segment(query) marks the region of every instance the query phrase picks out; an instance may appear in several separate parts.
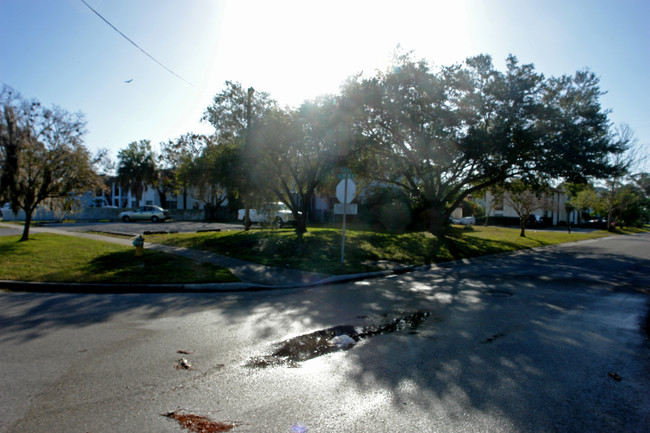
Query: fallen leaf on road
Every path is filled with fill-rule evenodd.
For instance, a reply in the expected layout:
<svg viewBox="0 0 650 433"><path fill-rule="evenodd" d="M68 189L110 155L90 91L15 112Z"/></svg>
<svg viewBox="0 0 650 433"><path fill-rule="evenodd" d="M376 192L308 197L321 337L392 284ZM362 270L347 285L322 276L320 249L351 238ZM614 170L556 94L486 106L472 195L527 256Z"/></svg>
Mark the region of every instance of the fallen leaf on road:
<svg viewBox="0 0 650 433"><path fill-rule="evenodd" d="M194 433L213 433L228 432L241 424L235 423L225 423L214 421L204 416L190 414L180 413L173 411L161 415L175 420L180 424L182 428L186 429Z"/></svg>
<svg viewBox="0 0 650 433"><path fill-rule="evenodd" d="M177 353L182 354L192 354L195 352L191 351L183 350L178 350Z"/></svg>

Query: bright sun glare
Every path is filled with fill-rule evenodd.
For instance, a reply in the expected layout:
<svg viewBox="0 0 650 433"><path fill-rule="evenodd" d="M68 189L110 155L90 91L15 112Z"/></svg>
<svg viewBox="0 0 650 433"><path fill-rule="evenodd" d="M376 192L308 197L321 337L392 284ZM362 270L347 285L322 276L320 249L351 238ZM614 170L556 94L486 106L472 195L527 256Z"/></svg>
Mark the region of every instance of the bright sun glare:
<svg viewBox="0 0 650 433"><path fill-rule="evenodd" d="M217 72L206 85L219 88L225 79L233 79L262 90L273 89L271 96L283 104L298 105L304 100L326 93L336 92L340 84L349 76L362 71L366 74L373 74L377 69L384 70L389 64L398 45L440 66L457 62L473 53L466 10L464 1L397 2L389 1L338 1L322 3L300 1L280 2L255 2L254 7L248 2L228 2L223 12L223 19L212 70ZM230 76L221 76L225 68Z"/></svg>

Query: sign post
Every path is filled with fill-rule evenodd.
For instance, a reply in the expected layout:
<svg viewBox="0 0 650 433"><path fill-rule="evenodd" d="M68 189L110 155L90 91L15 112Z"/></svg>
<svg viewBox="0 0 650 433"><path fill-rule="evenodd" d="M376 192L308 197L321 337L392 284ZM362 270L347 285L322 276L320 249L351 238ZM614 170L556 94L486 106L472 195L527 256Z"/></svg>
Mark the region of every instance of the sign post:
<svg viewBox="0 0 650 433"><path fill-rule="evenodd" d="M344 168L343 167L342 172L338 177L342 179L337 186L336 194L337 198L343 205L342 235L341 254L341 264L344 263L346 227L346 216L348 212L349 203L354 199L356 192L356 184L350 179L354 177L350 169Z"/></svg>

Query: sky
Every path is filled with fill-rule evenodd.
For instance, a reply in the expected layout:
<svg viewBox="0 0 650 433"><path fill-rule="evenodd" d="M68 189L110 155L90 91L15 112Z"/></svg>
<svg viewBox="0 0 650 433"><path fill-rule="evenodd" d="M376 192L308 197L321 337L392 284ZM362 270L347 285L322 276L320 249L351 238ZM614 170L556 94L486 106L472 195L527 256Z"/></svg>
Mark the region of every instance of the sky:
<svg viewBox="0 0 650 433"><path fill-rule="evenodd" d="M650 2L646 0L497 0L359 1L205 0L84 0L124 35L119 34L81 0L0 0L0 84L8 85L27 98L36 98L47 106L57 105L69 111L84 113L87 122L85 143L92 152L106 147L112 159L131 142L148 138L155 147L188 132L211 133L212 127L200 119L227 79L269 94L282 105L297 107L304 101L328 93L335 93L346 78L360 72L369 75L387 68L398 46L435 66L449 66L477 54L490 54L497 69L504 70L506 57L513 53L521 63L530 63L547 76L570 74L587 67L600 77L601 89L607 92L600 100L614 126L629 124L643 150L650 148L650 25Z"/></svg>

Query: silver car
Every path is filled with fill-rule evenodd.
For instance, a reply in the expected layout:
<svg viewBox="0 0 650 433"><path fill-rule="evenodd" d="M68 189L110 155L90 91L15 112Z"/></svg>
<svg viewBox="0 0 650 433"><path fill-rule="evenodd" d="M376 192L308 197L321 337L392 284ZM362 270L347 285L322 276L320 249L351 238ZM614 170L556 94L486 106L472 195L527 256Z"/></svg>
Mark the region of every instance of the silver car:
<svg viewBox="0 0 650 433"><path fill-rule="evenodd" d="M167 211L158 206L150 205L142 206L134 210L128 211L123 212L119 214L119 217L122 221L127 222L139 220L150 220L155 223L159 221L163 221L169 218L169 215Z"/></svg>

